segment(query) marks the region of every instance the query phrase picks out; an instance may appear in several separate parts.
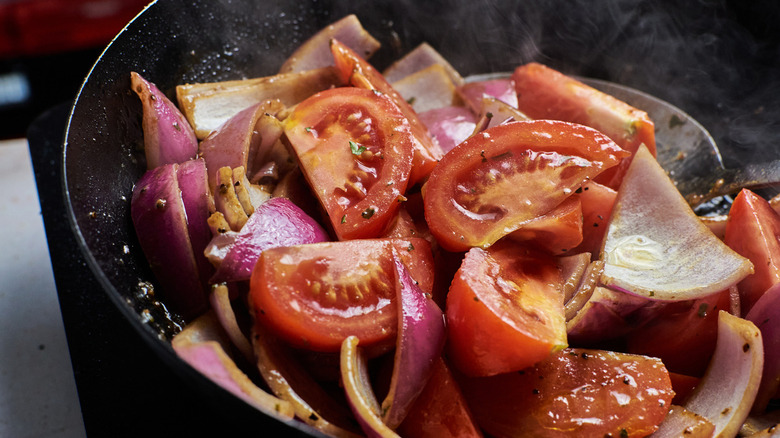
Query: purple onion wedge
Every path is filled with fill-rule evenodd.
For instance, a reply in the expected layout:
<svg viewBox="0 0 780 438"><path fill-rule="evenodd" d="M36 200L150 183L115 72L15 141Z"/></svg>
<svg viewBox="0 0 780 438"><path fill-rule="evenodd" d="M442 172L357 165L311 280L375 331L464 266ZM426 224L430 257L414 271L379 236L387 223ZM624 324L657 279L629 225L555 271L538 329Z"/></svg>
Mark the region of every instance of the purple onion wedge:
<svg viewBox="0 0 780 438"><path fill-rule="evenodd" d="M247 280L251 277L252 270L261 252L266 249L276 247L328 241L328 235L320 225L289 200L285 198L272 198L258 207L239 232L215 236L207 250L208 254L225 254L211 280L212 283ZM210 257L213 263L218 259L215 257Z"/></svg>
<svg viewBox="0 0 780 438"><path fill-rule="evenodd" d="M244 372L239 369L235 363L225 351L230 351L230 345L225 339L214 314L209 312L196 319L172 340L172 346L177 355L202 374L218 385L262 412L266 413L282 420L291 420L293 415L293 409L290 403L270 395L255 385Z"/></svg>
<svg viewBox="0 0 780 438"><path fill-rule="evenodd" d="M176 174L176 164L167 164L146 172L134 187L131 203L131 216L140 245L168 303L188 321L208 309L207 295L200 280L198 264L191 243L187 221L187 215Z"/></svg>
<svg viewBox="0 0 780 438"><path fill-rule="evenodd" d="M208 280L215 270L203 254L206 247L211 240L212 235L207 223L209 214L213 209L213 199L209 192L205 162L201 158L180 163L176 168L176 174L185 210L188 232L198 268L202 285L206 288Z"/></svg>
<svg viewBox="0 0 780 438"><path fill-rule="evenodd" d="M363 351L358 347L359 339L354 336L349 336L342 342L341 353L341 372L343 385L351 408L362 428L368 438L395 438L399 436L382 421L380 407L372 390L367 367L367 360Z"/></svg>
<svg viewBox="0 0 780 438"><path fill-rule="evenodd" d="M749 321L753 322L761 331L765 355L762 379L753 408L754 413L762 412L767 406L769 400L777 395L780 388L780 283L771 287L759 298L745 317Z"/></svg>
<svg viewBox="0 0 780 438"><path fill-rule="evenodd" d="M476 126L476 118L472 112L465 107L451 106L439 108L426 111L419 114L420 119L428 128L431 134L439 144L445 153L472 135Z"/></svg>
<svg viewBox="0 0 780 438"><path fill-rule="evenodd" d="M399 324L394 363L389 392L382 404L383 422L392 429L397 428L406 416L413 403L422 391L431 375L436 361L440 357L446 338L444 316L438 306L428 297L423 292L411 277L407 269L399 259L394 256L394 262L396 273L396 286L398 301L401 305L399 316Z"/></svg>
<svg viewBox="0 0 780 438"><path fill-rule="evenodd" d="M652 434L652 438L676 438L680 437L693 438L708 438L712 437L715 429L714 425L707 419L680 406L672 405L667 415L656 431Z"/></svg>
<svg viewBox="0 0 780 438"><path fill-rule="evenodd" d="M147 163L147 169L153 169L164 164L170 164L183 162L195 158L198 148L198 142L193 130L184 116L175 105L152 83L146 80L136 72L131 72L131 84L132 88L142 101L143 113L142 125L144 133L144 146Z"/></svg>

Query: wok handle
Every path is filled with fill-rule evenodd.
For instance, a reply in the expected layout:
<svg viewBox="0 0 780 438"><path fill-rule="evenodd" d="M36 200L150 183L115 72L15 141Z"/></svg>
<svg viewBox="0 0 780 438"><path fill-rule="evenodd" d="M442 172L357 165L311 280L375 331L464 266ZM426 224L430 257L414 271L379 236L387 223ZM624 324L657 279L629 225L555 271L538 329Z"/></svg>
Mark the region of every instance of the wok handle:
<svg viewBox="0 0 780 438"><path fill-rule="evenodd" d="M698 193L691 190L688 194L684 188L682 192L691 206L695 206L710 199L720 196L735 194L743 188L757 189L775 186L780 186L780 159L763 163L753 163L734 169L719 169L706 177L694 182L689 182L686 186L702 188L707 187L708 191L704 194L702 189Z"/></svg>

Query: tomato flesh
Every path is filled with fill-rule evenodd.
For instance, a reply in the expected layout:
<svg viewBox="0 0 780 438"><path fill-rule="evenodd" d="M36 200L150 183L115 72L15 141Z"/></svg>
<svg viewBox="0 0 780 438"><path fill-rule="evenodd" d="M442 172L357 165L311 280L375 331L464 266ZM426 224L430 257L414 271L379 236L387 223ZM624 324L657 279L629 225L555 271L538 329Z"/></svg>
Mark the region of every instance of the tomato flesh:
<svg viewBox="0 0 780 438"><path fill-rule="evenodd" d="M521 372L481 378L466 378L461 380L462 388L478 422L489 435L497 437L644 437L655 431L668 412L674 394L668 372L659 359L642 356L597 350L567 349L552 355L546 360Z"/></svg>
<svg viewBox="0 0 780 438"><path fill-rule="evenodd" d="M397 328L397 316L393 256L395 252L425 293L431 293L433 285L433 264L429 244L423 238L405 239L368 239L273 248L262 253L254 269L250 282L250 300L255 312L256 323L263 324L281 338L296 347L325 352L337 352L345 338L351 335L358 336L362 346L380 349L394 345Z"/></svg>
<svg viewBox="0 0 780 438"><path fill-rule="evenodd" d="M413 165L410 177L410 185L413 185L428 176L435 166L437 162L444 154L440 146L432 138L427 128L422 122L412 107L387 81L382 74L363 58L345 45L334 39L331 43L331 51L334 57L335 64L341 75L342 81L358 87L375 90L391 98L410 123L414 139L413 147L414 151Z"/></svg>
<svg viewBox="0 0 780 438"><path fill-rule="evenodd" d="M766 200L747 189L743 189L734 200L730 210L726 226L724 241L727 245L741 255L747 258L753 263L754 273L748 276L737 285L740 293L742 314L746 314L767 289L780 281L780 216Z"/></svg>
<svg viewBox="0 0 780 438"><path fill-rule="evenodd" d="M448 353L454 364L461 372L474 376L483 376L520 370L540 361L552 352L566 347L566 334L561 276L554 258L513 243L500 243L486 250L474 248L467 253L452 282L446 303L446 315L448 326Z"/></svg>
<svg viewBox="0 0 780 438"><path fill-rule="evenodd" d="M412 135L405 117L389 99L371 91L355 88L336 88L318 93L297 105L295 110L285 121L285 134L297 156L302 170L328 215L335 233L340 240L379 237L396 211L408 183L412 154Z"/></svg>
<svg viewBox="0 0 780 438"><path fill-rule="evenodd" d="M654 125L647 114L611 96L546 66L536 63L528 63L517 68L512 76L518 95L518 109L533 118L561 120L581 124L595 128L612 139L622 148L634 154L641 144L645 145L654 157L656 155L655 134ZM617 189L630 163L628 156L621 164L599 176L596 180L612 188Z"/></svg>
<svg viewBox="0 0 780 438"><path fill-rule="evenodd" d="M579 195L573 195L565 200L558 206L549 212L530 221L509 235L512 240L523 242L552 254L559 255L566 253L581 243L583 239L583 212Z"/></svg>
<svg viewBox="0 0 780 438"><path fill-rule="evenodd" d="M550 211L573 193L587 180L619 162L627 153L619 148L612 140L591 128L566 122L542 120L511 123L497 126L471 137L450 151L433 171L425 187L425 215L431 231L443 247L451 251L464 251L473 246L487 247L529 221Z"/></svg>

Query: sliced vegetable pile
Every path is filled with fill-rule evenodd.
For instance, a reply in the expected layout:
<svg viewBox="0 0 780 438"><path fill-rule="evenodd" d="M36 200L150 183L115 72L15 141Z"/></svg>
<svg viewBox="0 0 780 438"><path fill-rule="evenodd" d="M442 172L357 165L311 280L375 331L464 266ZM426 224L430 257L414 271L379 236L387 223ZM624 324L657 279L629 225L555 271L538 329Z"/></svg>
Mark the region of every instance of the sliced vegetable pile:
<svg viewBox="0 0 780 438"><path fill-rule="evenodd" d="M736 197L722 237L697 218L656 161L653 124L647 114L538 63L521 65L507 78L467 82L432 48L424 43L381 73L365 60L380 46L351 15L319 32L296 51L274 77L206 84L180 84L176 104L135 72L131 84L142 101L147 172L134 188L131 209L137 234L167 304L189 322L173 340L174 350L197 370L258 409L284 421L303 421L333 436L586 436L605 437L746 435L772 426L780 381L780 216L767 201L746 189Z"/></svg>

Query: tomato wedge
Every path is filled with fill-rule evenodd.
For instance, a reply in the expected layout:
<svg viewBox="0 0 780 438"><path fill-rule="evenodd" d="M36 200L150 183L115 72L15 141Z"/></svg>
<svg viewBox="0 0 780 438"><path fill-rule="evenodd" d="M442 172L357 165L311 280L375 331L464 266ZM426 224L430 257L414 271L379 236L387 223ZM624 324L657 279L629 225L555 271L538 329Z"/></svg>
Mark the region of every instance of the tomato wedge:
<svg viewBox="0 0 780 438"><path fill-rule="evenodd" d="M518 109L533 118L561 120L581 124L595 128L612 139L622 148L634 154L641 144L645 145L654 157L656 155L655 134L654 125L647 114L611 96L546 66L536 63L528 63L517 68L512 76L518 95ZM598 181L612 188L617 189L630 163L630 158L626 158L620 165L599 176Z"/></svg>
<svg viewBox="0 0 780 438"><path fill-rule="evenodd" d="M724 242L731 248L752 262L755 270L753 274L748 276L738 284L741 300L741 314L746 314L767 289L780 281L780 216L766 200L747 189L743 189L736 197L730 209L725 232Z"/></svg>
<svg viewBox="0 0 780 438"><path fill-rule="evenodd" d="M357 87L375 90L391 98L410 123L412 132L414 136L414 159L410 179L410 187L428 176L438 161L444 154L437 142L433 140L427 128L421 121L412 107L388 82L381 73L363 58L348 47L334 38L331 42L331 51L334 57L336 67L340 73L342 81Z"/></svg>
<svg viewBox="0 0 780 438"><path fill-rule="evenodd" d="M297 156L302 170L328 215L334 231L340 240L379 237L397 209L407 186L412 158L412 137L408 122L392 101L384 96L365 89L346 87L327 90L316 94L300 103L284 122L285 134Z"/></svg>
<svg viewBox="0 0 780 438"><path fill-rule="evenodd" d="M674 394L668 372L659 359L643 356L596 350L567 349L556 353L537 365L518 373L510 373L489 377L460 379L461 386L479 424L489 435L497 438L508 437L644 437L654 432L667 414Z"/></svg>
<svg viewBox="0 0 780 438"><path fill-rule="evenodd" d="M448 325L449 353L454 365L467 375L483 376L520 370L534 364L547 357L551 352L565 348L567 343L562 290L563 280L553 257L510 242L502 242L486 250L474 247L467 254L451 285L446 304L446 316Z"/></svg>
<svg viewBox="0 0 780 438"><path fill-rule="evenodd" d="M473 246L487 247L529 221L550 211L568 197L586 181L606 169L615 165L628 154L606 136L589 127L560 121L534 120L496 126L471 137L457 146L445 156L431 174L425 188L425 215L431 231L443 247L451 251L464 251Z"/></svg>
<svg viewBox="0 0 780 438"><path fill-rule="evenodd" d="M430 294L433 286L433 263L430 246L427 241L419 238L405 239L367 239L273 248L263 251L254 269L250 282L250 301L254 309L256 323L263 324L280 337L296 347L323 352L338 352L343 340L352 334L359 337L361 346L374 347L380 350L394 346L398 325L397 318L393 252L394 250L424 292Z"/></svg>

